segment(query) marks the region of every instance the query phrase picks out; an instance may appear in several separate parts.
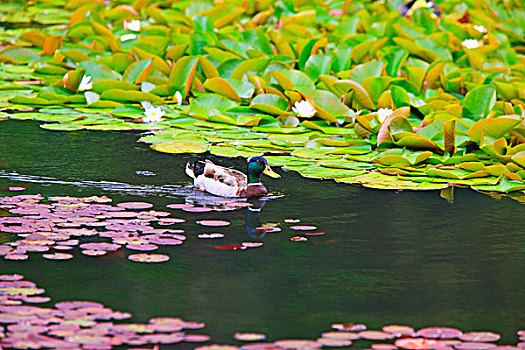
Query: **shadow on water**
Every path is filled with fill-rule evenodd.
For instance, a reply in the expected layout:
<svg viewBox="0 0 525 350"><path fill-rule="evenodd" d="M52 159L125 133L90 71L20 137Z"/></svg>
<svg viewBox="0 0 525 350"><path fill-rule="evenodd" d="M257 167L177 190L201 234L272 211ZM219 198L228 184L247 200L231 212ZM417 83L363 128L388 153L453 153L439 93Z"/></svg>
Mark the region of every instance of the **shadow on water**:
<svg viewBox="0 0 525 350"><path fill-rule="evenodd" d="M508 199L496 200L469 190L456 190L454 203L448 203L435 192L400 192L372 190L326 181L304 179L294 173L281 172L281 180L263 179L270 191L285 195L258 204L260 211L236 210L193 213L171 210L174 215L188 220L181 227L189 239L180 247L161 247L160 252L171 256L168 263L148 265L132 263L122 255L99 258L86 257L75 251L75 258L68 262L48 261L35 256L24 262L2 261L0 273L20 273L44 288L53 300L97 300L117 310L133 312L135 322L157 316L178 316L186 319L207 322L205 332L218 342L228 342L236 331L266 332L270 339L289 337L316 337L334 322L362 322L375 329L390 323L408 324L417 328L432 325L459 327L463 330L489 330L502 333L504 342L516 342L515 332L525 322L525 271L523 215L524 207ZM190 202L202 204L206 197L192 190L183 168L192 155L170 155L153 152L145 145L136 143L136 135L128 133L79 132L67 133L44 131L32 122L6 121L0 124L0 196L13 195L1 188L7 185L27 185L26 193L40 193L45 196L66 195L75 196L106 195L117 202L139 200L154 203L156 210L166 210L166 204ZM302 225L315 225L325 235L308 237L307 242L291 242L290 237L299 234L282 221L288 218L301 219ZM244 241L262 241L264 247L239 251L214 250L217 244L239 243ZM226 228L205 228L194 223L202 218L228 220L232 224ZM252 228L270 223L281 223L282 232L261 234ZM214 158L219 164L244 169L245 160ZM219 240L200 240L197 234L221 232L226 236Z"/></svg>

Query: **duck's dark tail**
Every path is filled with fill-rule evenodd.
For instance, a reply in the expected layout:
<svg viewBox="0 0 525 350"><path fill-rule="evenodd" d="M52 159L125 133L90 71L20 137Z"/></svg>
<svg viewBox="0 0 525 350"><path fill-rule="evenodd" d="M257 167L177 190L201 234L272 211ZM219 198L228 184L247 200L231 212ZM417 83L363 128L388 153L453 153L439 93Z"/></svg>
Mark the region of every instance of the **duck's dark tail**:
<svg viewBox="0 0 525 350"><path fill-rule="evenodd" d="M201 161L195 161L193 164L189 162L187 163L186 168L186 174L192 178L194 179L200 175L204 174L205 162Z"/></svg>

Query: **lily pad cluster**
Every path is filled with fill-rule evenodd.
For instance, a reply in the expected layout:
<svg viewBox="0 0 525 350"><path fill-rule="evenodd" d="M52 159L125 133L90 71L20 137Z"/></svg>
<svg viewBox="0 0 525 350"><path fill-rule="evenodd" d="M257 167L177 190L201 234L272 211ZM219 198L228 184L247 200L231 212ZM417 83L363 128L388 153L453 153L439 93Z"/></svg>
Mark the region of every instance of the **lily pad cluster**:
<svg viewBox="0 0 525 350"><path fill-rule="evenodd" d="M40 195L20 195L11 197L0 197L1 208L17 216L0 216L0 232L7 234L16 234L20 239L0 245L0 255L9 260L25 260L29 258L28 253L43 253L42 257L53 260L69 260L75 256L67 252L78 246L83 254L89 256L101 256L119 251L124 247L130 251L150 252L158 250L160 246L175 246L183 244L186 237L183 230L164 227L186 222L182 219L169 217L171 213L151 210L147 211L134 211L125 209L151 208L152 204L143 202L121 202L117 206L106 204L112 200L107 197L44 197ZM161 262L170 259L166 254L131 254L128 258L133 261L146 262ZM156 228L151 225L154 221L160 228Z"/></svg>
<svg viewBox="0 0 525 350"><path fill-rule="evenodd" d="M183 229L177 229L175 225L185 223L186 219L173 217L170 212L152 210L153 204L145 202L122 202L115 205L108 204L113 200L105 196L78 197L62 196L43 197L39 194L20 195L0 197L0 210L5 210L7 215L0 212L0 233L7 235L16 235L17 239L10 240L0 245L0 257L9 260L27 260L31 253L41 253L43 258L53 260L68 260L74 258L73 252L77 246L83 255L95 257L116 254L122 255L123 248L131 252L141 252L128 255L128 259L135 262L152 263L166 262L170 259L169 255L157 253L161 247L181 246L188 237ZM226 227L230 225L230 221L205 218L196 221L197 239L222 239L226 234L214 232L201 232L203 228ZM324 235L324 232L313 232L317 226L295 224L300 220L294 219L289 228L291 232L300 230L306 233L300 237L301 241L307 241L306 235ZM166 208L206 214L213 209L189 204L176 203L168 204ZM214 248L224 250L240 250L261 247L264 243L244 241L240 243L226 244ZM280 222L252 228L259 238L269 233L281 232ZM232 205L230 210L241 209L240 203L249 204L245 202L229 201L222 201L223 206Z"/></svg>
<svg viewBox="0 0 525 350"><path fill-rule="evenodd" d="M0 275L0 346L5 349L39 349L43 348L54 349L110 349L119 346L135 347L150 344L171 344L183 342L207 342L211 338L207 335L187 333L188 330L199 329L205 327L205 323L188 321L173 317L158 317L150 319L147 323L123 323L122 321L133 316L128 312L116 311L109 308L100 303L91 301L62 301L47 307L35 306L36 303L49 303L52 298L40 296L46 291L37 287L35 283L23 279L23 275Z"/></svg>
<svg viewBox="0 0 525 350"><path fill-rule="evenodd" d="M205 328L205 322L186 321L175 317L154 317L146 323L125 323L121 321L133 316L128 312L116 311L96 301L59 301L50 306L36 306L36 304L49 304L52 298L44 296L45 290L18 274L0 274L0 346L5 349L38 349L42 348L93 349L103 350L125 345L134 350L138 346L149 346L154 345L153 349L158 349L158 344L194 343L208 343L194 348L202 350L221 349L269 350L290 349L315 349L323 347L347 347L360 340L372 342L371 348L375 350L394 350L399 348L413 350L427 349L468 350L481 350L494 349L517 350L525 348L525 331L520 329L517 333L520 340L516 345L498 345L499 334L488 331L477 331L463 332L458 329L446 327L427 327L417 330L407 325L386 325L380 330L368 330L366 324L352 323L333 323L331 331L325 331L316 339L285 339L263 342L267 338L266 334L250 332L237 332L231 337L241 345L225 345L213 344L210 335L191 333L196 329Z"/></svg>
<svg viewBox="0 0 525 350"><path fill-rule="evenodd" d="M226 157L274 154L270 162L309 177L325 178L377 188L418 189L441 189L455 184L483 191L510 192L525 190L525 110L524 7L520 1L497 2L443 1L436 8L421 6L408 9L399 1L246 1L141 1L110 3L70 1L54 5L71 14L67 25L50 26L44 30L8 30L1 34L5 42L0 52L0 98L5 114L11 118L49 121L42 127L54 130L151 130L139 140L150 144L154 150L170 153L205 153Z"/></svg>

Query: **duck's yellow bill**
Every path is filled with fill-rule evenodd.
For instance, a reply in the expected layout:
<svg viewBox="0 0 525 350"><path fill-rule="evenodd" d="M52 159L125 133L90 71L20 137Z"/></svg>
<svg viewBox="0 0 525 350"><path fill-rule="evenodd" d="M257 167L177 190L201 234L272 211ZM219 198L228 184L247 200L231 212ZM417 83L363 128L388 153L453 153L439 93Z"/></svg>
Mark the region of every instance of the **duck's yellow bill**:
<svg viewBox="0 0 525 350"><path fill-rule="evenodd" d="M263 171L263 173L273 178L280 178L280 175L276 173L268 166L267 165Z"/></svg>

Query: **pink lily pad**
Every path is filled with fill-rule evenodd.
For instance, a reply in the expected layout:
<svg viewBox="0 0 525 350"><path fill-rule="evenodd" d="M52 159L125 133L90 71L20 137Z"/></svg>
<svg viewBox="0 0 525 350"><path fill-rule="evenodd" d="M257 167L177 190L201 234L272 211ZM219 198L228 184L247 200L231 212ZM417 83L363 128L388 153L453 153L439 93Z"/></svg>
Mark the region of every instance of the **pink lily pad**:
<svg viewBox="0 0 525 350"><path fill-rule="evenodd" d="M47 254L43 254L42 257L47 259L54 260L68 260L73 258L73 255L71 254L65 253L61 253L55 252L57 253Z"/></svg>
<svg viewBox="0 0 525 350"><path fill-rule="evenodd" d="M119 203L118 202L117 207L128 209L147 209L153 207L153 204L145 202L122 202L124 203Z"/></svg>
<svg viewBox="0 0 525 350"><path fill-rule="evenodd" d="M299 236L293 236L295 237L291 237L290 240L293 241L299 242L303 242L309 240L305 237Z"/></svg>
<svg viewBox="0 0 525 350"><path fill-rule="evenodd" d="M360 337L356 332L346 331L333 331L329 332L325 332L320 335L324 338L340 339L345 340L355 340L360 338Z"/></svg>
<svg viewBox="0 0 525 350"><path fill-rule="evenodd" d="M187 220L176 218L165 218L158 221L159 226L160 225L170 225L179 223L183 223Z"/></svg>
<svg viewBox="0 0 525 350"><path fill-rule="evenodd" d="M292 339L284 339L286 340L281 340L275 341L275 344L285 349L313 349L320 348L322 344L316 343L318 342L312 340Z"/></svg>
<svg viewBox="0 0 525 350"><path fill-rule="evenodd" d="M283 221L286 223L297 223L301 221L300 219L284 219Z"/></svg>
<svg viewBox="0 0 525 350"><path fill-rule="evenodd" d="M291 226L290 229L295 230L314 230L318 227L310 225L309 225L294 225L296 226Z"/></svg>
<svg viewBox="0 0 525 350"><path fill-rule="evenodd" d="M7 188L9 189L7 190L14 192L22 191L26 190L27 186L11 186Z"/></svg>
<svg viewBox="0 0 525 350"><path fill-rule="evenodd" d="M347 323L336 323L331 325L332 328L335 329L343 331L350 331L355 332L362 331L367 329L367 327L365 324Z"/></svg>
<svg viewBox="0 0 525 350"><path fill-rule="evenodd" d="M129 258L127 259L137 262L155 263L160 262L164 262L170 260L169 256L162 254L133 254L127 257Z"/></svg>
<svg viewBox="0 0 525 350"><path fill-rule="evenodd" d="M213 210L211 208L199 207L185 207L181 210L188 212L209 212Z"/></svg>
<svg viewBox="0 0 525 350"><path fill-rule="evenodd" d="M393 350L398 349L395 345L384 343L375 343L377 344L372 344L371 347L374 350Z"/></svg>
<svg viewBox="0 0 525 350"><path fill-rule="evenodd" d="M224 234L220 233L203 233L198 235L198 238L203 239L215 239L224 237Z"/></svg>
<svg viewBox="0 0 525 350"><path fill-rule="evenodd" d="M243 242L242 245L248 248L254 248L263 246L263 243L261 242Z"/></svg>
<svg viewBox="0 0 525 350"><path fill-rule="evenodd" d="M249 333L251 332L244 333L240 332L236 332L233 337L237 340L242 341L258 341L266 339L266 335L261 333Z"/></svg>
<svg viewBox="0 0 525 350"><path fill-rule="evenodd" d="M279 346L274 343L250 343L246 344L243 344L241 349L244 350L282 350L283 348Z"/></svg>
<svg viewBox="0 0 525 350"><path fill-rule="evenodd" d="M50 301L51 299L50 297L34 296L25 296L21 299L25 302L30 303L45 303Z"/></svg>
<svg viewBox="0 0 525 350"><path fill-rule="evenodd" d="M210 340L211 339L210 336L206 335L196 334L188 334L184 335L184 341L189 342L205 342Z"/></svg>
<svg viewBox="0 0 525 350"><path fill-rule="evenodd" d="M442 339L459 338L463 334L460 330L452 328L444 327L427 327L417 331L417 335L427 338L437 338Z"/></svg>
<svg viewBox="0 0 525 350"><path fill-rule="evenodd" d="M432 339L420 338L403 338L397 339L394 343L396 347L404 349L415 350L428 349L432 349L438 347L439 343L438 341Z"/></svg>
<svg viewBox="0 0 525 350"><path fill-rule="evenodd" d="M158 246L154 244L129 244L125 246L127 249L141 251L152 251L158 249Z"/></svg>
<svg viewBox="0 0 525 350"><path fill-rule="evenodd" d="M162 245L179 245L183 243L183 241L175 238L155 238L148 241L151 243Z"/></svg>
<svg viewBox="0 0 525 350"><path fill-rule="evenodd" d="M173 209L177 209L190 208L194 206L190 204L180 203L176 203L174 204L169 204L165 206L168 208Z"/></svg>
<svg viewBox="0 0 525 350"><path fill-rule="evenodd" d="M0 275L0 281L16 281L21 280L25 277L23 275L15 274L10 275L6 274L2 275Z"/></svg>
<svg viewBox="0 0 525 350"><path fill-rule="evenodd" d="M409 335L409 336L413 335L415 331L414 328L408 326L400 325L387 325L381 329L385 332L391 333L397 336L405 335Z"/></svg>
<svg viewBox="0 0 525 350"><path fill-rule="evenodd" d="M28 259L28 255L24 254L6 254L4 257L5 259L10 260L26 260Z"/></svg>
<svg viewBox="0 0 525 350"><path fill-rule="evenodd" d="M215 227L222 226L226 226L230 225L230 222L222 220L201 220L196 223L205 226L211 226Z"/></svg>
<svg viewBox="0 0 525 350"><path fill-rule="evenodd" d="M457 349L464 350L484 350L494 348L496 347L496 345L492 343L478 342L463 342L453 346Z"/></svg>
<svg viewBox="0 0 525 350"><path fill-rule="evenodd" d="M496 341L500 339L500 335L496 333L490 332L467 332L469 333L464 333L459 337L462 341L471 342L492 342Z"/></svg>
<svg viewBox="0 0 525 350"><path fill-rule="evenodd" d="M88 249L86 250L82 250L81 253L88 256L100 256L105 255L109 252L105 250L96 250Z"/></svg>
<svg viewBox="0 0 525 350"><path fill-rule="evenodd" d="M100 242L96 243L85 243L78 246L82 249L89 250L98 250L113 251L117 250L122 247L121 246L120 244L108 243L103 242Z"/></svg>
<svg viewBox="0 0 525 350"><path fill-rule="evenodd" d="M359 336L364 339L373 340L385 340L394 338L394 335L391 334L386 332L374 330L366 330L358 333Z"/></svg>
<svg viewBox="0 0 525 350"><path fill-rule="evenodd" d="M347 347L351 345L353 341L349 340L341 339L330 338L326 338L322 337L317 339L316 343L323 347Z"/></svg>

